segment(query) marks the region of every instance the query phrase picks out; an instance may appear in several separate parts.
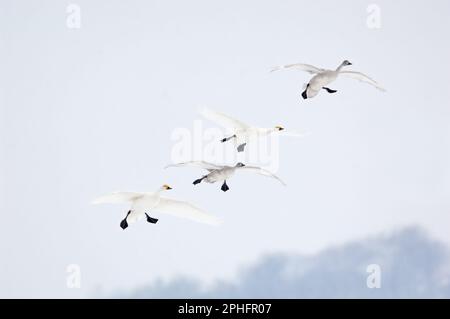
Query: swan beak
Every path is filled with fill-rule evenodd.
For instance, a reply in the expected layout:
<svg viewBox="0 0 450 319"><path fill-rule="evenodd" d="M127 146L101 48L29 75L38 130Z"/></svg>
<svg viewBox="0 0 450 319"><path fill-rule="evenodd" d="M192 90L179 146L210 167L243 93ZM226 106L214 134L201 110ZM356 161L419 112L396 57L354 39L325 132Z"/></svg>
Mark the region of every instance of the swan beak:
<svg viewBox="0 0 450 319"><path fill-rule="evenodd" d="M350 61L348 64L349 65L353 65Z"/></svg>
<svg viewBox="0 0 450 319"><path fill-rule="evenodd" d="M277 131L281 131L284 130L284 127L280 126L276 126L275 128L279 130Z"/></svg>
<svg viewBox="0 0 450 319"><path fill-rule="evenodd" d="M173 188L166 184L164 186L163 184L163 188L166 190L170 190Z"/></svg>

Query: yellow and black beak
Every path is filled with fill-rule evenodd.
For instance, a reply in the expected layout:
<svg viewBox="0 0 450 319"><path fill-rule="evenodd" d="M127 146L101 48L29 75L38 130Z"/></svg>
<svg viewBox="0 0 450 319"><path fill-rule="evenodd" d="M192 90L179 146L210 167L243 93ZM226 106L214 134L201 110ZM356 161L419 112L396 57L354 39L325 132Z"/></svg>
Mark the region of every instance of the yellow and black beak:
<svg viewBox="0 0 450 319"><path fill-rule="evenodd" d="M285 130L284 129L284 127L280 126L275 126L275 128L279 131Z"/></svg>
<svg viewBox="0 0 450 319"><path fill-rule="evenodd" d="M173 188L169 186L170 185L164 184L163 187L163 189L167 190L171 190Z"/></svg>

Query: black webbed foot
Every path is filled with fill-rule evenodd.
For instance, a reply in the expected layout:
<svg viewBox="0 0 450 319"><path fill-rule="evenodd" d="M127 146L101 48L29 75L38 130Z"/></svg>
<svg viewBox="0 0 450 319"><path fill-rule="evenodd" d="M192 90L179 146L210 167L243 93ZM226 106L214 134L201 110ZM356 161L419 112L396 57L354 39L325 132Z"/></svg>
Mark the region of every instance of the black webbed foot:
<svg viewBox="0 0 450 319"><path fill-rule="evenodd" d="M222 185L221 189L224 193L225 192L229 190L228 184L227 186L226 181L224 181L223 185Z"/></svg>
<svg viewBox="0 0 450 319"><path fill-rule="evenodd" d="M128 224L126 220L126 219L125 219L121 221L120 226L124 231L128 226Z"/></svg>
<svg viewBox="0 0 450 319"><path fill-rule="evenodd" d="M307 95L307 91L309 87L309 83L306 87L306 88L301 95L303 99L307 99L308 98Z"/></svg>
<svg viewBox="0 0 450 319"><path fill-rule="evenodd" d="M202 178L195 180L193 183L193 185L196 185L202 182L204 178Z"/></svg>
<svg viewBox="0 0 450 319"><path fill-rule="evenodd" d="M236 138L236 135L232 135L234 136L227 137L222 139L221 142L223 143L228 141L232 139L232 138Z"/></svg>
<svg viewBox="0 0 450 319"><path fill-rule="evenodd" d="M237 147L238 152L243 152L246 145L246 143L245 143L243 144L242 144Z"/></svg>
<svg viewBox="0 0 450 319"><path fill-rule="evenodd" d="M328 92L328 93L333 94L331 93L335 93L338 91L336 90L335 90L325 87L322 88Z"/></svg>
<svg viewBox="0 0 450 319"><path fill-rule="evenodd" d="M305 90L301 95L303 99L307 99L307 90Z"/></svg>
<svg viewBox="0 0 450 319"><path fill-rule="evenodd" d="M145 214L147 218L147 222L154 224L156 224L158 221L158 219L150 217L146 212Z"/></svg>
<svg viewBox="0 0 450 319"><path fill-rule="evenodd" d="M124 231L128 226L127 219L127 217L130 215L131 211L130 209L127 213L127 214L124 220L121 221L120 226Z"/></svg>

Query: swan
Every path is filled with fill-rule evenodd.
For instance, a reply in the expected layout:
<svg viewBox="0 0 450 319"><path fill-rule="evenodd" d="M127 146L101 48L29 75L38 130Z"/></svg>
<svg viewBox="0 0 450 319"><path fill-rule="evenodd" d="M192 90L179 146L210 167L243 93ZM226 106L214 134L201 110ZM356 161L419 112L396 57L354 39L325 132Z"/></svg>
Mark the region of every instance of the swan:
<svg viewBox="0 0 450 319"><path fill-rule="evenodd" d="M314 75L307 85L306 88L302 94L303 99L306 99L314 97L323 89L330 93L336 93L337 91L329 88L328 85L335 81L340 76L346 76L372 85L382 91L386 90L378 84L378 83L366 75L360 72L343 70L343 68L353 64L346 60L340 64L336 70L331 70L323 69L307 64L303 64L301 63L275 67L270 71L272 72L284 69L298 69Z"/></svg>
<svg viewBox="0 0 450 319"><path fill-rule="evenodd" d="M213 183L223 181L221 188L222 191L225 192L229 190L229 188L226 181L234 175L236 171L244 171L251 172L266 176L277 179L282 185L287 186L279 177L268 171L262 168L254 166L247 166L240 162L234 166L218 165L202 161L191 161L175 164L170 164L164 168L175 167L183 167L188 166L201 168L207 170L208 174L194 181L193 184L196 185L204 181L208 183Z"/></svg>
<svg viewBox="0 0 450 319"><path fill-rule="evenodd" d="M302 137L309 134L306 132L302 132L286 131L284 127L278 125L272 128L262 128L249 125L232 117L219 112L213 111L207 108L204 108L199 110L200 115L209 120L225 128L230 132L229 136L222 139L221 142L223 143L234 139L238 152L243 152L245 147L249 141L260 137L264 137L274 133L279 133L279 135L298 137Z"/></svg>
<svg viewBox="0 0 450 319"><path fill-rule="evenodd" d="M121 221L120 226L124 231L129 225L141 219L145 216L147 218L147 222L154 224L158 223L158 219L149 216L148 213L153 210L183 218L191 219L195 221L213 225L218 225L221 221L216 217L206 213L189 203L181 201L166 198L161 196L162 192L173 189L169 185L165 184L155 192L116 192L99 197L94 200L91 204L116 203L131 203L131 208L127 213L125 218Z"/></svg>

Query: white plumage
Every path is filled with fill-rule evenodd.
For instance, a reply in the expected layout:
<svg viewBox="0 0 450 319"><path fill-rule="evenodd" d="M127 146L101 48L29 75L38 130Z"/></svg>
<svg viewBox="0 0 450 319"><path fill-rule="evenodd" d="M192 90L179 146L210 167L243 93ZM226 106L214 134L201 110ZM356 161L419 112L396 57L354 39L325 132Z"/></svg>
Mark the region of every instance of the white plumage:
<svg viewBox="0 0 450 319"><path fill-rule="evenodd" d="M214 225L218 225L222 222L216 217L207 213L191 204L187 202L170 199L161 196L160 193L163 191L172 189L167 185L163 185L160 189L155 192L116 192L102 196L94 200L92 204L97 204L110 203L114 204L121 203L130 203L131 207L124 220L120 224L123 229L127 228L129 224L136 222L146 216L148 222L155 224L158 220L149 216L154 211L192 220L198 222Z"/></svg>
<svg viewBox="0 0 450 319"><path fill-rule="evenodd" d="M336 70L330 70L318 68L312 65L299 63L276 67L271 70L271 72L286 69L296 69L304 71L314 75L314 76L309 82L305 90L301 95L305 99L315 97L323 88L330 93L335 93L338 91L328 88L327 86L336 80L341 75L367 83L382 91L386 91L383 87L370 77L362 73L354 71L346 71L342 68L346 66L352 65L349 61L345 60L339 66Z"/></svg>
<svg viewBox="0 0 450 319"><path fill-rule="evenodd" d="M232 117L220 112L213 111L207 108L202 108L199 112L203 117L225 128L229 136L221 140L221 142L226 142L233 139L237 148L238 152L242 152L247 144L248 143L262 137L266 137L272 134L278 134L282 136L301 137L305 136L309 133L305 132L286 131L284 127L278 125L272 128L263 128L249 125Z"/></svg>
<svg viewBox="0 0 450 319"><path fill-rule="evenodd" d="M247 166L242 163L237 163L235 166L217 165L202 161L191 161L182 163L168 165L166 168L173 167L183 167L187 166L199 168L202 168L208 171L208 174L198 179L193 182L194 185L204 182L210 183L223 182L221 189L225 192L229 190L229 188L226 182L229 179L234 175L236 171L252 172L261 175L273 178L279 181L282 185L286 185L279 177L269 171L264 169L260 167L252 166Z"/></svg>

